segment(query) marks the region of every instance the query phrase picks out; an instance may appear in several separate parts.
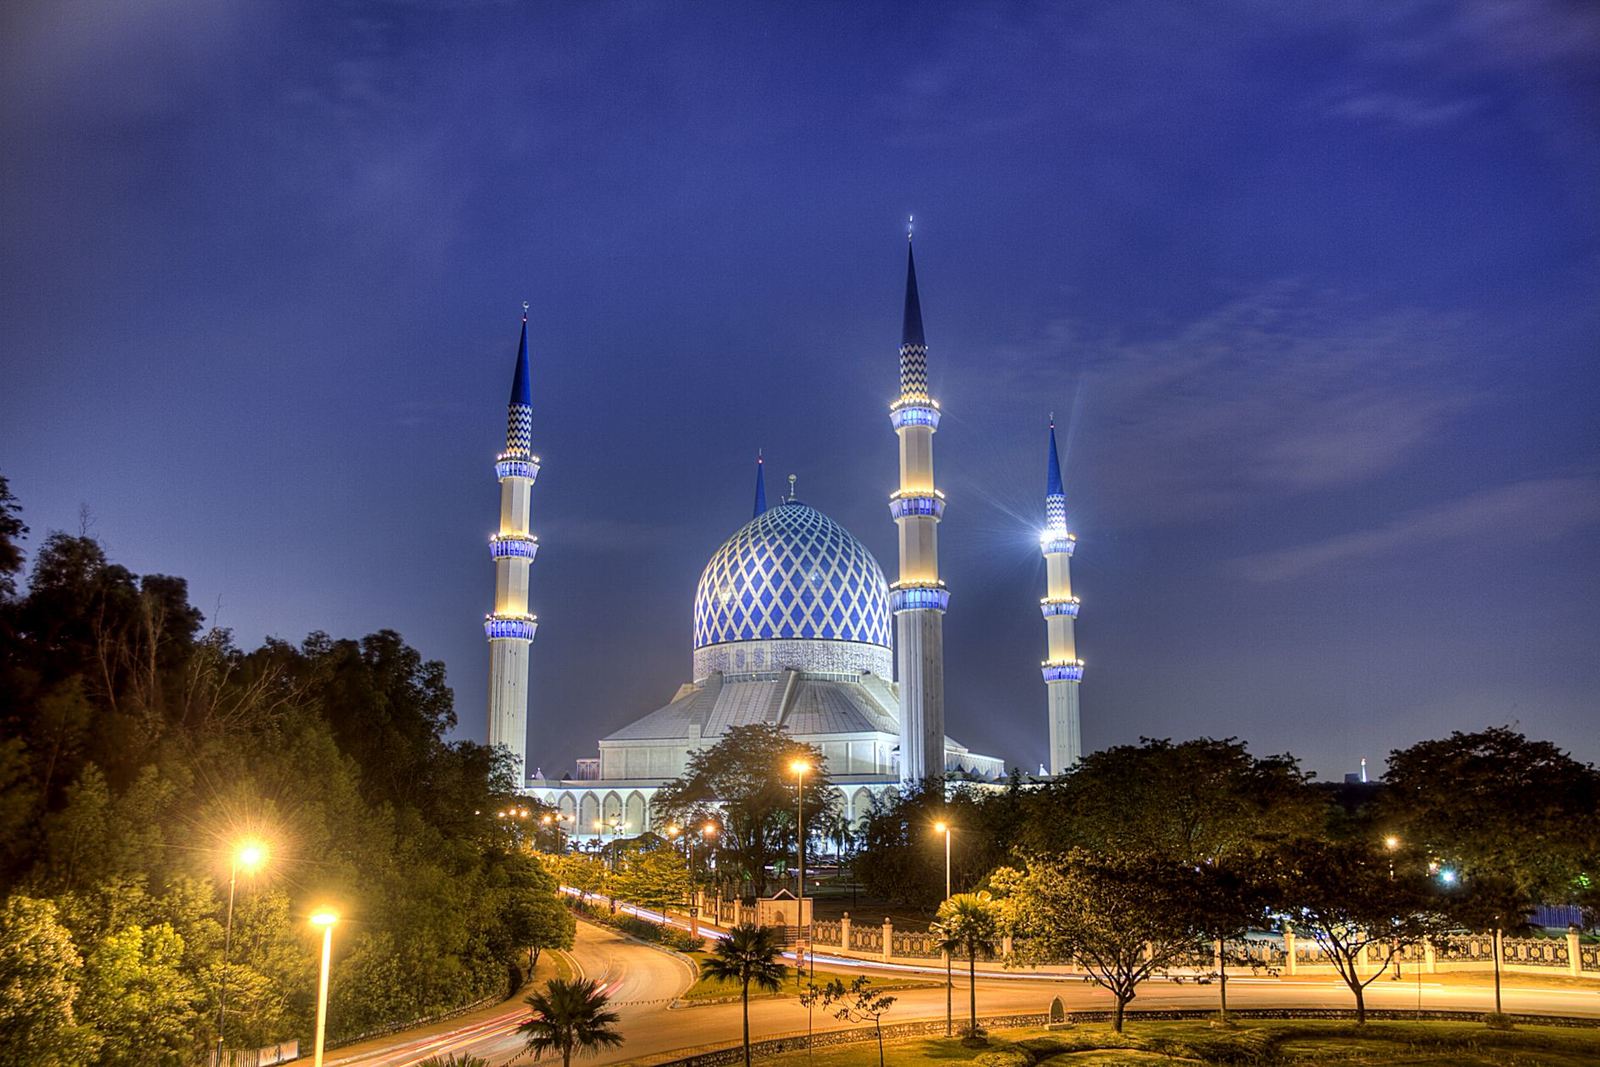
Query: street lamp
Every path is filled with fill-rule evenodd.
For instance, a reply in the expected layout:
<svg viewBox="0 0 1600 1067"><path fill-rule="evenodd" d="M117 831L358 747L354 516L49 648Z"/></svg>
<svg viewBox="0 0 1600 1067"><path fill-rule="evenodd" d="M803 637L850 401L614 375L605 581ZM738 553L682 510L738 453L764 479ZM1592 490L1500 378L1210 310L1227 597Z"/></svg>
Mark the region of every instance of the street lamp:
<svg viewBox="0 0 1600 1067"><path fill-rule="evenodd" d="M237 845L233 852L230 868L229 899L227 915L221 977L219 983L219 1002L217 1048L217 1059L220 1066L223 1054L228 970L235 896L238 873L242 869L248 874L253 874L263 866L268 856L268 850L264 844L256 840L246 840Z"/></svg>
<svg viewBox="0 0 1600 1067"><path fill-rule="evenodd" d="M798 877L797 922L805 924L805 833L803 811L803 792L805 776L812 768L809 762L803 759L794 759L789 766L790 771L796 775L797 781L797 852L798 860L797 873ZM798 973L804 973L804 951L806 946L802 944ZM807 935L809 935L809 924L807 924Z"/></svg>
<svg viewBox="0 0 1600 1067"><path fill-rule="evenodd" d="M941 821L935 823L935 830L943 836L945 847L945 901L947 904L951 897L951 855L952 827L945 822ZM951 952L945 951L947 974L947 1037L952 1036L953 1030L953 973Z"/></svg>
<svg viewBox="0 0 1600 1067"><path fill-rule="evenodd" d="M339 921L339 913L329 908L324 908L310 915L311 925L322 928L323 936L317 1006L313 1067L323 1067L330 965L331 959L331 935L333 926Z"/></svg>
<svg viewBox="0 0 1600 1067"><path fill-rule="evenodd" d="M1384 837L1383 844L1388 856L1388 875L1391 883L1394 879L1394 855L1400 846L1401 842L1398 836L1391 834ZM1398 944L1394 945L1395 967L1394 980L1401 980L1402 976L1401 972L1400 949Z"/></svg>

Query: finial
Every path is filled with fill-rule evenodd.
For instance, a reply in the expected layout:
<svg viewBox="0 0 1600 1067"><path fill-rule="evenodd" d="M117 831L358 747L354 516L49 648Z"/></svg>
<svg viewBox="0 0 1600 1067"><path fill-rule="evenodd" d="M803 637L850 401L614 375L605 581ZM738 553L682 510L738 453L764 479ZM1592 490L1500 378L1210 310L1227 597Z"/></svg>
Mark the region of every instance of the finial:
<svg viewBox="0 0 1600 1067"><path fill-rule="evenodd" d="M1053 431L1055 428L1053 411L1051 411L1049 415L1049 428Z"/></svg>
<svg viewBox="0 0 1600 1067"><path fill-rule="evenodd" d="M526 300L522 302L523 316L522 315L523 322L527 322L528 312L531 304Z"/></svg>
<svg viewBox="0 0 1600 1067"><path fill-rule="evenodd" d="M914 216L908 215L907 233L908 241L911 241L913 237L913 232Z"/></svg>
<svg viewBox="0 0 1600 1067"><path fill-rule="evenodd" d="M796 498L796 488L797 476L793 474L788 475L789 489L787 500L792 503Z"/></svg>

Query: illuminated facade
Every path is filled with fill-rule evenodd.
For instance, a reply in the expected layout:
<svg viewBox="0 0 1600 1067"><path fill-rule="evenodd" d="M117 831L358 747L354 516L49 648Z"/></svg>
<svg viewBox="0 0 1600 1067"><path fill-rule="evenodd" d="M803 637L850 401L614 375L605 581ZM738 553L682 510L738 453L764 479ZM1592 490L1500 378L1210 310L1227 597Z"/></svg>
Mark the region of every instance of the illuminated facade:
<svg viewBox="0 0 1600 1067"><path fill-rule="evenodd" d="M530 569L539 547L531 531L531 492L539 471L539 459L530 453L532 416L527 344L527 307L525 303L517 361L509 402L505 450L497 457L496 468L501 500L499 528L488 544L496 575L494 611L485 617L485 632L490 644L490 674L488 696L488 739L490 746L503 746L515 756L519 781L525 776L529 693L529 651L538 623L529 606Z"/></svg>
<svg viewBox="0 0 1600 1067"><path fill-rule="evenodd" d="M699 579L693 607L692 674L667 704L599 741L599 759L579 761L579 778L528 780L526 792L559 809L566 832L582 837L633 835L653 826L652 799L662 785L683 773L693 752L712 746L733 727L761 723L782 725L795 739L817 746L826 758L829 777L843 794L845 818L859 822L874 796L908 781L942 775L992 781L1006 774L1003 760L972 752L944 734L943 619L949 596L939 576L936 538L945 500L934 484L931 441L941 413L928 388L924 334L914 261L908 256L898 395L889 412L899 445L899 489L889 497L890 514L898 529L899 577L891 586L870 551L833 519L796 498L792 477L788 495L768 507L762 459L758 455L754 514L712 554Z"/></svg>
<svg viewBox="0 0 1600 1067"><path fill-rule="evenodd" d="M1040 665L1046 685L1049 723L1050 773L1057 776L1071 769L1082 757L1079 704L1079 684L1083 676L1083 665L1077 654L1074 623L1079 613L1079 599L1071 592L1070 561L1077 540L1067 527L1066 502L1052 418L1049 430L1045 523L1039 539L1047 570L1047 595L1040 602L1046 625L1048 658Z"/></svg>

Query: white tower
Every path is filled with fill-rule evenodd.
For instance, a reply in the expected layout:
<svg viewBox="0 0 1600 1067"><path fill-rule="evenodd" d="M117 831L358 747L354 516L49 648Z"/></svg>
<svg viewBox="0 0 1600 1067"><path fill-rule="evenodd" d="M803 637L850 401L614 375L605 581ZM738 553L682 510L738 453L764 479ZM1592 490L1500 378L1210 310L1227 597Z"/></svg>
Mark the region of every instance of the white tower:
<svg viewBox="0 0 1600 1067"><path fill-rule="evenodd" d="M1071 769L1082 757L1080 729L1079 687L1083 674L1083 662L1077 658L1074 623L1079 613L1079 599L1072 594L1069 564L1077 540L1067 527L1065 498L1052 417L1050 424L1045 523L1040 539L1047 570L1047 596L1041 600L1041 609L1047 624L1048 658L1041 665L1046 684L1049 715L1050 774L1059 775Z"/></svg>
<svg viewBox="0 0 1600 1067"><path fill-rule="evenodd" d="M942 622L950 596L938 574L937 527L944 509L944 497L934 485L932 439L941 418L938 403L930 395L927 378L925 342L913 256L908 243L908 268L902 339L899 356L901 394L891 407L891 420L899 441L900 484L890 501L891 514L898 528L900 577L891 587L890 605L896 621L896 665L900 703L900 778L905 783L945 774L945 733Z"/></svg>
<svg viewBox="0 0 1600 1067"><path fill-rule="evenodd" d="M531 491L540 469L538 457L531 455L531 400L527 348L527 307L525 302L517 362L509 401L506 448L497 458L496 469L501 491L499 530L489 541L496 574L495 610L485 617L485 632L490 644L490 672L488 702L488 741L491 746L503 746L514 755L519 786L526 778L529 647L537 629L537 619L529 610L529 573L539 545L531 530Z"/></svg>

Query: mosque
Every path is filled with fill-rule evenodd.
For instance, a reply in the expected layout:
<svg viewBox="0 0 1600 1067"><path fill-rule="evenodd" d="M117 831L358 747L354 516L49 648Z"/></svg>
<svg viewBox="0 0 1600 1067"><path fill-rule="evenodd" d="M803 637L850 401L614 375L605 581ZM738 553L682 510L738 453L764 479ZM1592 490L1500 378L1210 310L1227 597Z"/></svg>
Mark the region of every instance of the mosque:
<svg viewBox="0 0 1600 1067"><path fill-rule="evenodd" d="M713 552L699 579L693 607L692 675L665 705L598 741L598 757L579 760L575 776L556 779L527 774L528 651L538 624L529 607L530 571L539 547L531 528L531 497L540 462L531 452L532 424L526 304L510 400L506 446L495 462L501 493L499 532L489 541L496 574L495 610L484 621L490 648L488 741L511 750L523 777L523 792L556 808L574 835L636 834L652 826L652 797L661 786L685 772L691 753L714 745L732 726L773 723L824 753L830 779L844 796L844 816L854 822L865 815L874 796L906 782L941 776L994 781L1007 773L1001 758L975 753L945 734L943 619L950 595L938 571L937 531L945 509L945 495L935 487L932 446L942 413L928 386L926 343L913 253L909 247L899 363L899 395L888 411L898 441L900 486L889 498L889 512L898 529L899 578L891 584L869 550L838 523L795 497L794 488L769 507L761 458L757 462L753 516ZM1043 662L1052 775L1064 772L1080 759L1078 688L1083 674L1073 635L1079 602L1072 594L1068 564L1077 540L1067 527L1065 498L1052 421L1049 433L1044 521L1039 542L1047 564L1047 593L1038 606L1046 622L1048 656Z"/></svg>

